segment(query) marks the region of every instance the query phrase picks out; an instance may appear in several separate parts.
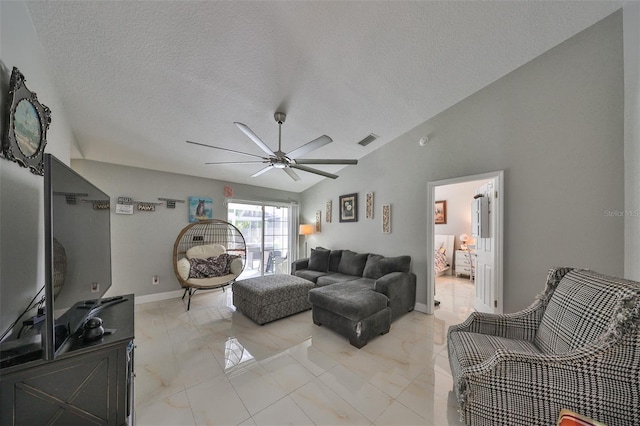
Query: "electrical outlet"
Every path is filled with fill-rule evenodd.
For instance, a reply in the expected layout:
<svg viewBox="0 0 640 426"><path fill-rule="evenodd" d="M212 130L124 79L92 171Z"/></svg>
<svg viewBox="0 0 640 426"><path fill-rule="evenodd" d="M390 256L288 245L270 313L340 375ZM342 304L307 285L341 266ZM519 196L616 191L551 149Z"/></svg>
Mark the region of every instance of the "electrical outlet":
<svg viewBox="0 0 640 426"><path fill-rule="evenodd" d="M159 283L159 277L158 275L154 275L152 279L152 285L158 285Z"/></svg>
<svg viewBox="0 0 640 426"><path fill-rule="evenodd" d="M91 293L95 293L99 292L100 288L100 287L99 283L95 282L94 282L92 283L91 284Z"/></svg>

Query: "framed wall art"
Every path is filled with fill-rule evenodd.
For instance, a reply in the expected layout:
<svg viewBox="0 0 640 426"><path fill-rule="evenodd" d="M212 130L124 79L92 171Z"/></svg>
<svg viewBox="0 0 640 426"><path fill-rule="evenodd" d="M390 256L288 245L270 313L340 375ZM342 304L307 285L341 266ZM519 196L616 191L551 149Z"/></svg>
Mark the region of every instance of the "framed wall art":
<svg viewBox="0 0 640 426"><path fill-rule="evenodd" d="M357 207L357 193L350 194L339 196L339 207L340 211L339 222L358 222Z"/></svg>
<svg viewBox="0 0 640 426"><path fill-rule="evenodd" d="M46 134L51 121L51 113L50 109L38 101L36 93L29 90L25 84L25 76L14 66L11 76L6 114L7 121L5 137L2 143L2 156L8 160L16 162L25 168L29 168L31 172L37 175L44 175L44 163L43 156L46 143Z"/></svg>
<svg viewBox="0 0 640 426"><path fill-rule="evenodd" d="M382 223L383 233L387 234L391 233L391 206L387 204L382 206Z"/></svg>
<svg viewBox="0 0 640 426"><path fill-rule="evenodd" d="M332 219L332 200L328 200L326 203L326 215L325 220L327 223L331 223Z"/></svg>
<svg viewBox="0 0 640 426"><path fill-rule="evenodd" d="M366 220L367 219L371 220L373 219L374 211L374 194L375 193L371 192L366 194L365 213Z"/></svg>
<svg viewBox="0 0 640 426"><path fill-rule="evenodd" d="M446 201L440 201L435 201L435 207L434 205L435 211L434 209L435 224L447 224L447 220Z"/></svg>
<svg viewBox="0 0 640 426"><path fill-rule="evenodd" d="M321 220L322 214L321 210L317 210L316 214L315 223L315 232L317 233L321 232Z"/></svg>
<svg viewBox="0 0 640 426"><path fill-rule="evenodd" d="M201 220L213 219L212 199L209 198L190 196L189 199L189 222L197 222Z"/></svg>

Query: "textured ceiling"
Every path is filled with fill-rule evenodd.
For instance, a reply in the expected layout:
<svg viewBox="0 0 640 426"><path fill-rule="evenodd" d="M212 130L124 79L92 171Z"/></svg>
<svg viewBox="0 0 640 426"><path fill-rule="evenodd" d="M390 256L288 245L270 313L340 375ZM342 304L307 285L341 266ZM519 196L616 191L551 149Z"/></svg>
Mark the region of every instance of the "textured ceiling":
<svg viewBox="0 0 640 426"><path fill-rule="evenodd" d="M232 122L244 122L275 151L279 133L272 114L277 110L288 113L282 136L283 151L288 152L321 135L329 135L335 141L303 158L360 158L501 77L620 8L621 2L521 1L517 2L385 1L381 2L269 1L253 2L41 1L27 3L77 141L71 157L146 168L300 192L324 178L300 171L301 181L295 182L279 169L250 178L262 165L204 165L205 161L243 161L246 157L185 143L190 140L260 155L264 154ZM356 143L372 132L381 137L365 149ZM339 174L340 166L317 166L322 170Z"/></svg>

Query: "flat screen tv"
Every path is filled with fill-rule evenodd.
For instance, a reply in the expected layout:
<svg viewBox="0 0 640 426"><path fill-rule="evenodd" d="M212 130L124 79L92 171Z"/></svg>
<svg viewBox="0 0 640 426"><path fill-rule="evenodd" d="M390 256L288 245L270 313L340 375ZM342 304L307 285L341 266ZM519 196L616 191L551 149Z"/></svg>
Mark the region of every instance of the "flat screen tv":
<svg viewBox="0 0 640 426"><path fill-rule="evenodd" d="M52 155L45 154L44 162L45 270L45 291L46 321L43 336L43 354L45 359L51 360L64 351L65 343L69 337L78 332L87 318L99 304L101 298L111 285L111 245L109 196Z"/></svg>

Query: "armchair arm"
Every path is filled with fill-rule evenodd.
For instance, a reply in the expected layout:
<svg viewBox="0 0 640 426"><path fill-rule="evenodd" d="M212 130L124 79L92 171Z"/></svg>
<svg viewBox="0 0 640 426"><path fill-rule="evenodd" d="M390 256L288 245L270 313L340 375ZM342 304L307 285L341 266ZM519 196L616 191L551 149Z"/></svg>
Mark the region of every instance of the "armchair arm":
<svg viewBox="0 0 640 426"><path fill-rule="evenodd" d="M585 413L599 413L600 420L612 424L634 424L640 417L640 407L637 403L638 387L637 376L630 374L629 354L635 352L634 342L627 343L598 340L568 353L554 355L520 352L513 350L497 349L493 356L479 364L461 369L454 385L456 389L462 413L465 418L472 417L490 405L495 412L514 414L510 424L521 424L522 420L531 416L531 409L534 405L549 407L545 414L548 418L541 417L538 424L549 424L557 419L559 408L568 408ZM491 393L489 400L479 397Z"/></svg>
<svg viewBox="0 0 640 426"><path fill-rule="evenodd" d="M309 258L304 258L293 261L291 265L291 274L294 275L296 271L304 269L307 269L308 267Z"/></svg>
<svg viewBox="0 0 640 426"><path fill-rule="evenodd" d="M448 331L448 335L453 331L464 331L492 335L500 337L532 341L534 339L544 312L544 306L540 301L536 301L529 307L519 312L508 314L492 314L477 312L473 312L463 323L451 326Z"/></svg>
<svg viewBox="0 0 640 426"><path fill-rule="evenodd" d="M389 300L389 306L391 309L391 319L392 321L404 314L414 309L415 305L416 291L416 275L413 273L397 272L392 272L378 279L374 284L373 290L385 295Z"/></svg>

